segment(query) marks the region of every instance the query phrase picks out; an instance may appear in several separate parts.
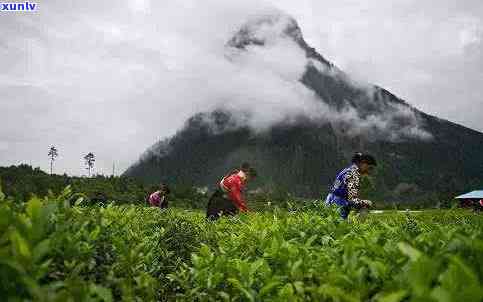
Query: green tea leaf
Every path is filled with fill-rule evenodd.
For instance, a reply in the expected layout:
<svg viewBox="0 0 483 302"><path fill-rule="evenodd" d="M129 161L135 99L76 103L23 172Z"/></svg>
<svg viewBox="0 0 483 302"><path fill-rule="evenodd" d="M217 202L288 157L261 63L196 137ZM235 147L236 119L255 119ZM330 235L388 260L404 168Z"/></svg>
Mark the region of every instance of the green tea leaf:
<svg viewBox="0 0 483 302"><path fill-rule="evenodd" d="M393 292L385 294L384 294L380 296L375 300L378 302L399 302L403 300L407 295L407 291L405 290L401 290Z"/></svg>
<svg viewBox="0 0 483 302"><path fill-rule="evenodd" d="M262 297L266 295L281 284L279 281L271 281L262 287L259 293Z"/></svg>
<svg viewBox="0 0 483 302"><path fill-rule="evenodd" d="M28 243L17 231L13 231L10 235L10 239L11 241L16 254L23 258L28 259L32 258L31 257L31 253L30 248Z"/></svg>
<svg viewBox="0 0 483 302"><path fill-rule="evenodd" d="M29 217L33 220L37 220L40 218L41 214L42 204L41 200L35 197L31 199L30 199L27 204L26 211Z"/></svg>
<svg viewBox="0 0 483 302"><path fill-rule="evenodd" d="M100 286L97 285L91 284L89 288L91 293L92 294L96 295L98 297L103 301L108 302L112 302L113 300L112 294L110 289Z"/></svg>
<svg viewBox="0 0 483 302"><path fill-rule="evenodd" d="M422 253L408 244L403 242L401 242L397 245L400 251L411 259L411 261L415 261L417 260L421 257Z"/></svg>

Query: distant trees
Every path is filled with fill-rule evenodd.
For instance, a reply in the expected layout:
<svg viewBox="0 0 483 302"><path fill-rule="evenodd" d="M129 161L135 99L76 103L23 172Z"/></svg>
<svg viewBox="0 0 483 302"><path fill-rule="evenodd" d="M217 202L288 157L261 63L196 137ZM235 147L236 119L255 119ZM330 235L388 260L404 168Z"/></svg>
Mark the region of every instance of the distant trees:
<svg viewBox="0 0 483 302"><path fill-rule="evenodd" d="M53 173L53 164L55 160L58 156L58 151L55 146L52 146L49 151L48 155L50 158L50 175L54 174Z"/></svg>
<svg viewBox="0 0 483 302"><path fill-rule="evenodd" d="M58 174L51 175L38 168L32 168L31 166L23 164L18 166L0 167L0 171L1 189L6 196L12 198L17 202L23 202L27 201L34 195L42 198L49 195L49 190L56 195L61 193L66 186L70 185L73 193L81 193L88 197L89 200L94 200L102 194L106 196L108 200L114 201L117 203L144 203L146 196L156 190L156 188L140 183L135 180L122 177L108 177L100 175L95 175L91 178L78 177ZM0 225L3 217L0 214ZM194 200L199 202L199 198Z"/></svg>
<svg viewBox="0 0 483 302"><path fill-rule="evenodd" d="M88 171L89 178L91 175L91 169L93 168L95 160L95 155L91 152L90 152L85 156L84 157L85 163L87 167L86 168Z"/></svg>

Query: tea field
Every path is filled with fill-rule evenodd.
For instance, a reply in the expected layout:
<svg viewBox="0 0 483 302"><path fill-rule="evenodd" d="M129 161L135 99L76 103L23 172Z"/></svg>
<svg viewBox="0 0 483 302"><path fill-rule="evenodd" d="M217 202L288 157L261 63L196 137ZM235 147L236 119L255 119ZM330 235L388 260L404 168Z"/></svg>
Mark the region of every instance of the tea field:
<svg viewBox="0 0 483 302"><path fill-rule="evenodd" d="M336 211L317 203L308 203L303 207L289 211L271 207L262 212L207 223L202 212L177 209L166 210L130 205L83 206L82 198L76 199L68 188L59 196L51 195L43 199L33 198L26 203L18 203L0 194L0 301L379 301L383 302L414 301L483 301L483 215L460 210L439 210L417 213L393 213L371 214L362 219L353 216L349 222L340 221Z"/></svg>

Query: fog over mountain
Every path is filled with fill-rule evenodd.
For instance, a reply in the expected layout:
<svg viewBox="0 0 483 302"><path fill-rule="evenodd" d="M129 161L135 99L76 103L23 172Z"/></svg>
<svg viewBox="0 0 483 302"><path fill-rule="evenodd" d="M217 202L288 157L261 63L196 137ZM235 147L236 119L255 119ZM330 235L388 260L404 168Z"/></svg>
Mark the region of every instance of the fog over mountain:
<svg viewBox="0 0 483 302"><path fill-rule="evenodd" d="M262 131L278 121L306 116L315 122L324 119L350 121L348 131L356 135L374 127L391 142L408 136L429 138L431 131L409 107L396 105L388 115L368 116L353 103L339 111L318 101L319 97L299 81L307 62L304 51L291 40L278 37L271 45L270 33L263 33L269 40L267 47L251 47L245 52L231 46L233 52L227 51L227 44L242 25L261 16L277 14L292 16L299 24L307 42L328 60L348 74L356 86L367 87L367 83L374 83L402 97L412 106L481 130L481 86L481 3L476 1L455 2L441 1L437 8L429 1L394 1L390 4L367 1L298 1L223 1L219 0L195 1L188 0L172 1L45 1L40 2L36 12L1 14L0 58L2 65L0 72L0 165L28 163L48 169L47 151L50 145L57 145L60 155L54 168L60 173L85 174L81 157L90 151L97 155L95 172L110 173L115 161L118 174L135 161L145 148L181 129L187 119L199 112L208 112L224 106L244 112L235 116L254 129ZM401 119L411 122L403 129L385 131ZM320 71L334 71L323 64L311 62ZM369 96L374 92L370 88L365 90Z"/></svg>
<svg viewBox="0 0 483 302"><path fill-rule="evenodd" d="M483 165L483 155L477 150L483 143L483 134L422 112L383 88L358 81L332 64L306 42L296 20L283 13L275 11L249 19L237 29L224 45L226 64L218 70L225 75L225 82L212 97L214 102L210 106L189 118L182 129L170 138L159 141L142 154L140 159L124 173L146 183L169 183L212 187L221 176L244 161L249 161L261 171L255 186L265 192L285 191L300 196L317 197L324 193L336 172L349 161L355 151L366 151L375 155L380 164L372 194L377 200L392 201L435 201L480 184ZM290 54L289 60L272 62L282 54ZM237 87L234 94L225 87Z"/></svg>

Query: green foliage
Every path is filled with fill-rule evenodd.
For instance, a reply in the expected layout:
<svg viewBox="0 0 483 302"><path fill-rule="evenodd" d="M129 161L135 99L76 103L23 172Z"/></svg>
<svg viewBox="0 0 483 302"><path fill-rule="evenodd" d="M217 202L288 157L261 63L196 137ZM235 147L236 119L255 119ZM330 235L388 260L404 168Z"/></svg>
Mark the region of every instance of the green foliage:
<svg viewBox="0 0 483 302"><path fill-rule="evenodd" d="M64 301L69 299L90 301L95 300L113 301L109 291L101 286L84 282L80 280L60 280L56 282L44 282L49 279L53 260L52 255L54 247L53 243L55 231L55 225L54 221L60 217L61 213L68 211L68 204L64 203L65 197L71 194L67 188L58 199L44 199L32 198L22 207L17 207L12 203L4 200L0 205L0 264L0 291L7 301L16 299L42 301Z"/></svg>
<svg viewBox="0 0 483 302"><path fill-rule="evenodd" d="M66 175L50 175L37 168L35 169L27 165L18 165L20 166L0 167L0 177L3 181L5 195L11 197L18 202L25 202L34 196L44 197L49 195L49 193L60 194L66 186L70 186L73 192L78 196L84 197L83 205L88 205L105 204L113 202L117 204L146 204L146 199L149 194L159 189L159 187L140 183L130 178L124 177L109 177L98 175L91 178L77 177L70 177ZM207 203L207 196L199 193L192 186L172 185L171 190L170 203L179 207L194 208L204 208Z"/></svg>
<svg viewBox="0 0 483 302"><path fill-rule="evenodd" d="M4 301L225 301L481 301L483 297L483 220L481 216L454 210L401 214L395 212L368 216L364 221L353 219L347 222L340 219L336 210L316 203L307 203L302 207L295 205L288 211L273 206L263 212L222 219L216 222L206 222L203 213L178 209L167 210L131 205L82 206L82 199L69 187L56 196L52 194L42 199L34 197L24 204L0 197L0 294Z"/></svg>
<svg viewBox="0 0 483 302"><path fill-rule="evenodd" d="M456 219L449 223L447 217L437 217L441 214L432 213L434 217L448 224L429 222L428 216L417 217L394 214L377 219L371 218L363 223L348 224L339 220L334 212L314 206L297 213L267 213L241 217L234 220L222 220L216 225L218 240L216 245L204 245L192 258L192 265L173 275L173 279L185 285L183 293L177 298L187 301L303 301L307 300L342 301L401 301L407 298L416 301L438 301L439 297L445 296L448 301L479 301L483 296L480 286L483 275L480 270L474 268L481 258L479 249L470 243L469 237L474 238L476 245L482 245L481 218L477 217L467 225L460 225ZM470 281L471 290L464 290L453 282L445 281L448 277L461 278L460 284ZM460 245L456 249L452 242L462 243L459 238L466 238L465 248ZM454 267L448 265L458 257L458 277Z"/></svg>

